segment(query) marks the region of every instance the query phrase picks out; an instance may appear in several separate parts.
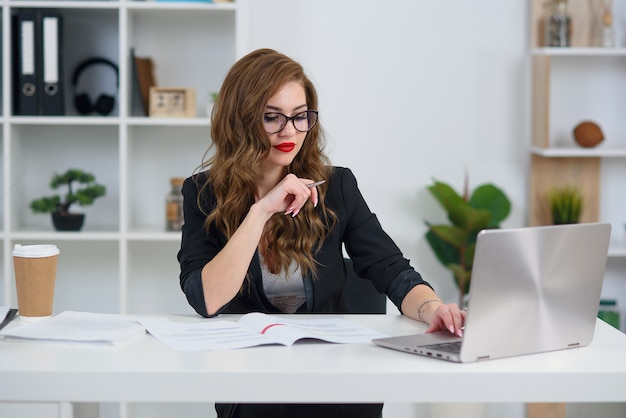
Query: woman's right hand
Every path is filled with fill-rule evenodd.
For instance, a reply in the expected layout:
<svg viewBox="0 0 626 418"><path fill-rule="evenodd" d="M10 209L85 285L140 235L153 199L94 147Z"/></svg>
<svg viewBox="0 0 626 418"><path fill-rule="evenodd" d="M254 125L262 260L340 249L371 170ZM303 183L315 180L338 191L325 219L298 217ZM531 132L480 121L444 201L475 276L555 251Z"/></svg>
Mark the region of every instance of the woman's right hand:
<svg viewBox="0 0 626 418"><path fill-rule="evenodd" d="M316 207L318 200L318 193L316 187L308 188L307 185L315 182L309 179L299 178L293 174L288 174L271 190L257 202L261 208L271 215L275 213L281 212L287 215L296 216L310 198Z"/></svg>

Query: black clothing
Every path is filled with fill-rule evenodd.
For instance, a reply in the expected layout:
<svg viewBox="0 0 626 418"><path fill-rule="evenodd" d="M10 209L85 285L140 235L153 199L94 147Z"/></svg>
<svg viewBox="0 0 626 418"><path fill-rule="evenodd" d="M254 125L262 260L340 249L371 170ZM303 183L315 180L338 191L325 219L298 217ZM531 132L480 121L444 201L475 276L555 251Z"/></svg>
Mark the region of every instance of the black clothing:
<svg viewBox="0 0 626 418"><path fill-rule="evenodd" d="M333 167L324 203L336 213L338 219L334 228L328 235L315 257L318 264L319 278L304 277L304 284L307 300L297 313L348 313L343 297L346 275L342 249L344 245L358 275L371 280L378 292L386 293L399 310L403 299L412 287L421 284L428 285L409 264L393 241L383 230L375 215L370 211L358 188L356 179L348 168ZM206 174L202 173L185 180L183 187L184 203L183 209L185 221L183 228L181 249L178 256L181 268L180 285L190 304L201 316L208 317L204 299L200 270L226 245L227 238L213 225L207 234L204 227L205 216L198 205L207 213L215 208L216 200L211 190L203 195L198 204L198 189L206 179ZM370 418L381 416L382 404L235 404L216 404L219 418L305 418L309 417ZM263 294L261 267L257 250L247 270L252 280L243 284L245 288L217 313L247 313L256 311L268 313L279 313Z"/></svg>
<svg viewBox="0 0 626 418"><path fill-rule="evenodd" d="M342 292L346 282L346 274L342 251L343 243L359 276L371 280L378 291L387 294L399 310L402 300L413 286L420 284L428 285L410 265L394 242L383 230L375 215L370 211L359 190L354 176L349 169L335 167L327 186L326 205L334 211L338 217L337 224L327 237L320 250L315 256L318 266L319 279L314 280L310 277L305 277L305 290L308 302L298 311L313 313L347 313ZM206 234L204 227L205 216L198 206L198 184L204 183L205 175L200 174L186 180L183 187L184 203L183 209L185 221L183 227L182 242L178 257L181 266L180 285L190 304L201 316L208 317L205 304L200 271L226 244L226 237L213 225ZM280 313L267 299L263 293L261 267L257 251L250 263L248 271L253 280L244 285L244 291L240 293L221 309L219 313L247 313L256 311L268 313ZM214 195L206 193L200 203L207 214L216 204Z"/></svg>

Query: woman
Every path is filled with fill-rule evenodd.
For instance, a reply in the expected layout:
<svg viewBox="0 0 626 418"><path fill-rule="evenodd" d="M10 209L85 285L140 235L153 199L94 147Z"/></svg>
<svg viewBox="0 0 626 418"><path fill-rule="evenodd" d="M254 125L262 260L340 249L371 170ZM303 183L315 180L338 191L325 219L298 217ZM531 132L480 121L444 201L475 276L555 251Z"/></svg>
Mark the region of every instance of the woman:
<svg viewBox="0 0 626 418"><path fill-rule="evenodd" d="M404 315L430 324L426 332L444 330L461 336L464 316L455 304L444 305L433 290L410 265L370 211L359 191L356 180L349 169L331 166L323 152L324 138L317 111L318 101L316 90L297 62L273 50L263 49L252 52L238 61L226 76L212 114L212 135L214 154L202 165L200 173L186 180L183 187L185 224L178 258L181 266L180 284L189 302L201 316L210 317L223 313L245 313L255 311L271 313L346 313L343 290L346 280L342 246L346 249L359 276L370 279L378 290L388 296ZM216 405L219 417L374 417L379 415L382 405Z"/></svg>

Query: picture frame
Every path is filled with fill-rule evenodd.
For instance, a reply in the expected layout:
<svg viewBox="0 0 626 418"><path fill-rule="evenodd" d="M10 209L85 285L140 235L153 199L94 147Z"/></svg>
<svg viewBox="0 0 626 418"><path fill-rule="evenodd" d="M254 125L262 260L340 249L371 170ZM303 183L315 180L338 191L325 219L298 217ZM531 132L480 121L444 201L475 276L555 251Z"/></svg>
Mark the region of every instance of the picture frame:
<svg viewBox="0 0 626 418"><path fill-rule="evenodd" d="M149 114L150 117L178 117L189 118L196 117L196 105L195 90L191 88L161 87L154 87L150 87Z"/></svg>

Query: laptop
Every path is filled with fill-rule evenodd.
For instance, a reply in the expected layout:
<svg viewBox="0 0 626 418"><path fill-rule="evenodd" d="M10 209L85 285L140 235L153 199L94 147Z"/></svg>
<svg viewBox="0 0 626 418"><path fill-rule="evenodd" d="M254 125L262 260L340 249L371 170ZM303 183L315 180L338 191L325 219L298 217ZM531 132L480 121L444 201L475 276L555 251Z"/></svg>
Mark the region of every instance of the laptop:
<svg viewBox="0 0 626 418"><path fill-rule="evenodd" d="M445 332L373 339L373 343L383 347L444 360L463 363L587 346L593 337L607 258L611 227L609 223L586 223L580 224L482 230L477 237L469 294L468 308L462 339Z"/></svg>

